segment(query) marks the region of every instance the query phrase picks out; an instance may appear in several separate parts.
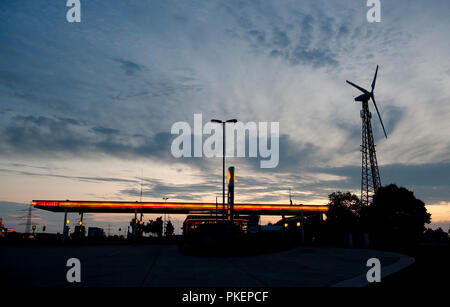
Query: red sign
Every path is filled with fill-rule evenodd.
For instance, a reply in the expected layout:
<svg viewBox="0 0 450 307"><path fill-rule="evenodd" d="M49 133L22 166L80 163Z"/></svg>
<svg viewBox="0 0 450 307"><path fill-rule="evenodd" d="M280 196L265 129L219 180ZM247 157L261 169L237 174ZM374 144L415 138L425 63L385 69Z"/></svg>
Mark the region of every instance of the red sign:
<svg viewBox="0 0 450 307"><path fill-rule="evenodd" d="M55 207L59 206L59 203L56 201L49 201L51 202L43 201L39 201L35 204L38 206L40 206Z"/></svg>

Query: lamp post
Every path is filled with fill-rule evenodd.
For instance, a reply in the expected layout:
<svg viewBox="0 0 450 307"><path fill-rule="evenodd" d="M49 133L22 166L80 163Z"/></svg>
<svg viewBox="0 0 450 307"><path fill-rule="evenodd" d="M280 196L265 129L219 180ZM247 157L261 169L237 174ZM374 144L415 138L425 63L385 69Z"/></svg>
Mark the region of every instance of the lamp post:
<svg viewBox="0 0 450 307"><path fill-rule="evenodd" d="M237 121L236 119L232 119L224 121L215 119L212 119L211 122L216 123L222 124L223 126L223 196L223 204L222 202L223 208L223 216L225 219L225 151L226 153L225 147L226 149L225 142L225 124L228 123L237 123Z"/></svg>
<svg viewBox="0 0 450 307"><path fill-rule="evenodd" d="M166 227L166 206L165 204L164 206L164 214L163 229L163 234L165 237ZM163 197L164 203L167 204L166 203L169 198L167 197Z"/></svg>
<svg viewBox="0 0 450 307"><path fill-rule="evenodd" d="M218 210L218 206L217 195L216 198L216 224L217 222L217 218Z"/></svg>

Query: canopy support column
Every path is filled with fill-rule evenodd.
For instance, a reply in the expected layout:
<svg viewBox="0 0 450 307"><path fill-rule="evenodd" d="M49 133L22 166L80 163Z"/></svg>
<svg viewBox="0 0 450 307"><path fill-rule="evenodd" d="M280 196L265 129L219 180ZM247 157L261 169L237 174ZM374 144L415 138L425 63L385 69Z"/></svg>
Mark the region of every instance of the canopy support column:
<svg viewBox="0 0 450 307"><path fill-rule="evenodd" d="M136 235L137 229L136 230L137 226L137 211L136 209L134 213L133 228L133 240L136 240L136 237L137 233Z"/></svg>
<svg viewBox="0 0 450 307"><path fill-rule="evenodd" d="M304 233L304 215L302 211L301 213L301 226L300 224L301 228L301 243L303 246L305 242Z"/></svg>
<svg viewBox="0 0 450 307"><path fill-rule="evenodd" d="M67 235L67 210L65 210L64 213L63 231L62 234L62 243L64 243Z"/></svg>

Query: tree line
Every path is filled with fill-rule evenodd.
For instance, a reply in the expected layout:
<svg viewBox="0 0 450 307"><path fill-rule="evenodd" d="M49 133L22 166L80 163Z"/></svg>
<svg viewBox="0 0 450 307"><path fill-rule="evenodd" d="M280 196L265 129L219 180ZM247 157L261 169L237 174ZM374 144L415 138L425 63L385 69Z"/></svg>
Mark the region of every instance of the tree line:
<svg viewBox="0 0 450 307"><path fill-rule="evenodd" d="M413 192L393 184L379 188L373 196L373 201L368 205L363 205L361 201L354 193L337 191L329 195L329 210L326 215L326 220L320 225L320 237L326 241L340 243L352 236L360 239L364 237L370 238L370 244L375 246L404 245L411 244L427 238L434 237L444 241L448 241L449 235L441 229L434 230L428 229L424 225L431 223L431 214L427 210L423 201L416 198Z"/></svg>

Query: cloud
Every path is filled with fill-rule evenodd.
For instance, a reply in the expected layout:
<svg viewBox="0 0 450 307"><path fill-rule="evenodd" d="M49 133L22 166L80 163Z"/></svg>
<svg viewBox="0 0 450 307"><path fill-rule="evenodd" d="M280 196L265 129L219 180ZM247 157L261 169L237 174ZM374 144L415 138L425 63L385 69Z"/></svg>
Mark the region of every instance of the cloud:
<svg viewBox="0 0 450 307"><path fill-rule="evenodd" d="M290 44L291 43L290 40L285 32L281 31L277 28L274 28L273 30L272 39L272 43L275 47L284 48L288 47Z"/></svg>
<svg viewBox="0 0 450 307"><path fill-rule="evenodd" d="M108 128L100 126L96 127L93 127L92 130L99 133L107 135L115 135L119 134L119 131L116 129Z"/></svg>
<svg viewBox="0 0 450 307"><path fill-rule="evenodd" d="M119 158L131 161L143 158L159 162L161 168L172 164L184 169L185 183L171 185L164 181L148 183L149 192L194 198L199 194L215 188L208 183L196 182L192 187L187 173L209 180L221 180L209 174L220 173L221 159L173 159L170 153L170 126L177 121L192 121L193 113L202 113L205 118L237 118L242 121L280 121L280 162L277 169L259 170L259 159L230 159L238 168L245 197L265 200L284 199L279 194L289 186L301 192L305 200L325 199L331 189L359 189L361 128L360 105L353 101L354 90L344 83L347 78L365 87L369 87L376 64L381 64L375 95L388 133L388 140L384 139L372 106L372 120L382 180L413 186L418 196L430 201L448 199L448 184L441 175L446 170L450 151L450 108L449 48L445 38L449 26L447 1L436 1L433 5L411 0L407 5L392 1L383 4L383 22L369 25L365 19L366 7L357 2L287 1L233 1L143 2L129 1L109 3L98 1L85 3L89 16L77 29L56 17L61 9L53 3L37 4L31 1L20 5L8 4L8 9L1 12L2 30L0 36L2 64L0 70L0 158L28 165L28 160L47 161L57 158L66 162L78 156L85 160ZM115 178L94 173L74 180L97 180ZM123 190L124 196L136 192L135 187Z"/></svg>
<svg viewBox="0 0 450 307"><path fill-rule="evenodd" d="M160 180L151 180L145 179L146 183L143 187L143 191L142 193L143 197L147 197L158 198L168 197L174 201L177 199L182 200L195 201L199 202L201 198L210 194L212 190L216 189L217 185L217 180L214 182L198 184L168 184L164 183ZM140 196L140 188L128 188L120 191L122 194L131 196L136 197ZM149 180L151 183L149 184Z"/></svg>
<svg viewBox="0 0 450 307"><path fill-rule="evenodd" d="M123 59L115 59L115 61L121 64L121 67L128 76L135 76L139 73L143 71L147 71L149 69L144 65L138 64L132 61Z"/></svg>
<svg viewBox="0 0 450 307"><path fill-rule="evenodd" d="M63 118L57 118L29 115L31 116L15 116L9 125L1 128L2 136L0 140L1 155L8 156L19 154L23 156L37 156L83 155L87 156L99 153L121 157L133 156L150 157L164 159L170 159L170 142L173 135L163 132L159 132L152 136L138 135L127 135L116 129L98 126L92 128L77 121Z"/></svg>
<svg viewBox="0 0 450 307"><path fill-rule="evenodd" d="M8 169L1 169L0 167L0 172L3 173L21 175L27 176L48 177L61 178L66 179L70 179L79 181L96 182L112 182L127 183L131 183L135 184L139 182L137 179L135 180L126 179L122 178L100 177L75 176L65 175L50 173L41 173L35 172L23 171Z"/></svg>
<svg viewBox="0 0 450 307"><path fill-rule="evenodd" d="M35 116L29 115L27 116L16 116L11 122L9 126L3 127L2 132L1 144L4 150L12 150L12 152L20 152L26 154L30 154L41 151L48 152L62 152L66 151L71 152L78 152L88 144L81 135L75 132L74 123L66 121L42 116Z"/></svg>
<svg viewBox="0 0 450 307"><path fill-rule="evenodd" d="M407 188L415 192L415 196L423 200L428 204L433 204L450 199L450 180L447 178L450 171L450 163L445 162L443 163L435 163L415 165L401 164L380 165L380 174L383 186L393 183ZM319 168L311 169L312 172L324 172L344 177L346 180L339 182L337 188L343 190L357 188L360 183L361 166L347 166L336 168ZM309 188L314 189L314 187Z"/></svg>

